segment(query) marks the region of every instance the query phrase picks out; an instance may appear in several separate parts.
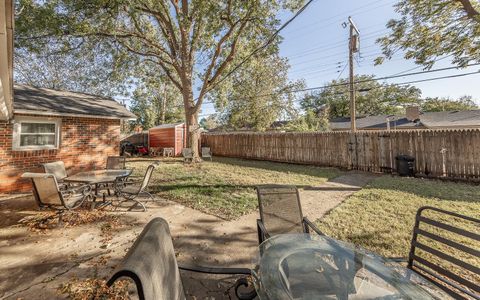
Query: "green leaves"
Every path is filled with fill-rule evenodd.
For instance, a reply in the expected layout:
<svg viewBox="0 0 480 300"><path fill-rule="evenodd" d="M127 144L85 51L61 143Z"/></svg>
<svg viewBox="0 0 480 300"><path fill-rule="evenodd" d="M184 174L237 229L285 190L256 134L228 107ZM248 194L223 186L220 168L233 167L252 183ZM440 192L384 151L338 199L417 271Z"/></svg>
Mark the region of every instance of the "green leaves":
<svg viewBox="0 0 480 300"><path fill-rule="evenodd" d="M391 33L377 41L382 47L383 57L375 60L375 64L380 64L386 59L390 59L398 50L403 50L405 59L414 59L416 63L431 68L442 55L451 55L453 63L459 66L464 66L470 63L480 62L480 5L478 1L468 0L455 0L451 1L437 0L400 0L395 7L401 18L396 20L390 20L386 26L391 29Z"/></svg>
<svg viewBox="0 0 480 300"><path fill-rule="evenodd" d="M392 84L387 84L374 81L366 81L374 78L374 75L357 75L354 80L360 83L356 84L357 95L356 93L356 106L358 115L368 115L391 114L399 113L403 110L399 106L404 106L420 102L421 91L417 88L410 86L400 86ZM301 106L305 111L312 110L319 113L324 107L328 107L330 118L345 117L350 116L349 105L349 92L348 79L332 80L328 85L337 85L328 88L316 93L308 94L301 102Z"/></svg>

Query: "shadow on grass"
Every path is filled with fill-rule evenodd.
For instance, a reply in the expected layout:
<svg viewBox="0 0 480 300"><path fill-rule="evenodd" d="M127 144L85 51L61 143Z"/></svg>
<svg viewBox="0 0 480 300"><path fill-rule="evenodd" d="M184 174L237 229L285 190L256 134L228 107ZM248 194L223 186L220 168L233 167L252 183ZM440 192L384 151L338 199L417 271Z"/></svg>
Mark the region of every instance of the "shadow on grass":
<svg viewBox="0 0 480 300"><path fill-rule="evenodd" d="M468 184L448 182L432 179L407 178L387 176L383 176L373 181L364 188L365 192L375 189L383 190L386 192L390 191L406 193L425 198L436 198L441 200L465 202L476 202L480 204L480 187Z"/></svg>
<svg viewBox="0 0 480 300"><path fill-rule="evenodd" d="M332 168L325 168L316 166L308 165L295 164L280 162L276 162L257 160L249 160L237 158L219 157L215 157L214 162L226 164L234 166L238 166L254 168L267 170L272 171L291 173L295 173L305 175L330 179L338 176L342 174L338 169Z"/></svg>

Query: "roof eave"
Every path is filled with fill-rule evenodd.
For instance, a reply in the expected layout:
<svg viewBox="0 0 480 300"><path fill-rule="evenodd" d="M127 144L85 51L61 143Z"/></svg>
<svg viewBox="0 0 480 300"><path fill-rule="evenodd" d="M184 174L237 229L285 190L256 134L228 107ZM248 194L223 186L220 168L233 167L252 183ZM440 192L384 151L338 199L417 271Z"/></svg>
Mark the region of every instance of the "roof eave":
<svg viewBox="0 0 480 300"><path fill-rule="evenodd" d="M69 117L89 118L108 119L118 119L122 120L133 121L137 119L137 117L131 116L113 116L95 115L85 114L63 113L56 112L42 111L33 110L21 109L15 109L13 114L22 114L35 115L48 116Z"/></svg>

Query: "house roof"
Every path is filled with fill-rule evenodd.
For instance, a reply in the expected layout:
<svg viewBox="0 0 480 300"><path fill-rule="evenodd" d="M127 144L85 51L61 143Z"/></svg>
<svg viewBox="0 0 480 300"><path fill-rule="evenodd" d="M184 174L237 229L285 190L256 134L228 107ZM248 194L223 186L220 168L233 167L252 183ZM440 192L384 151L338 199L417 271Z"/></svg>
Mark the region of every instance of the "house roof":
<svg viewBox="0 0 480 300"><path fill-rule="evenodd" d="M151 128L152 129L156 129L169 128L173 128L184 124L183 122L179 122L179 123L162 124Z"/></svg>
<svg viewBox="0 0 480 300"><path fill-rule="evenodd" d="M90 94L56 90L43 88L38 88L26 85L14 85L14 113L32 113L46 115L75 116L95 117L100 118L129 119L136 119L137 117L122 105L110 98Z"/></svg>
<svg viewBox="0 0 480 300"><path fill-rule="evenodd" d="M357 128L362 129L387 129L387 117L390 121L390 127L400 129L423 128L465 128L480 127L480 110L472 110L468 111L457 111L435 112L429 112L421 113L418 122L410 121L404 116L386 115L382 115L362 117L357 117L356 122ZM350 118L345 117L330 120L330 128L333 130L346 130L350 129Z"/></svg>

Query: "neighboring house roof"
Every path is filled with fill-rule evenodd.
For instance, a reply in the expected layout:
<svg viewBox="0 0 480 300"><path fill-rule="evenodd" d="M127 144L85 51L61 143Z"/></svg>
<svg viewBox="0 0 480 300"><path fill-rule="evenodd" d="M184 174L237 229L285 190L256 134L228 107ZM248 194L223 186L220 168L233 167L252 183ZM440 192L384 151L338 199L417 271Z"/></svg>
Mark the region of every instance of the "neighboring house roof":
<svg viewBox="0 0 480 300"><path fill-rule="evenodd" d="M465 128L480 127L480 110L471 110L469 111L459 111L431 112L421 113L418 121L410 121L405 116L383 115L360 117L356 118L356 126L360 129L387 129L387 117L390 121L390 129L396 129L429 128ZM346 117L344 118L338 118L330 120L330 128L333 130L350 130L350 118Z"/></svg>
<svg viewBox="0 0 480 300"><path fill-rule="evenodd" d="M467 111L453 111L439 112L425 113L421 115L421 122L427 127L480 127L480 110L469 110Z"/></svg>
<svg viewBox="0 0 480 300"><path fill-rule="evenodd" d="M180 122L178 123L164 124L158 125L154 127L150 128L151 129L159 129L168 128L172 128L183 125L186 123Z"/></svg>
<svg viewBox="0 0 480 300"><path fill-rule="evenodd" d="M127 110L124 106L112 99L100 96L83 93L53 90L53 89L40 88L24 85L14 85L14 113L31 113L45 115L76 116L94 117L122 119L137 119L136 115Z"/></svg>

